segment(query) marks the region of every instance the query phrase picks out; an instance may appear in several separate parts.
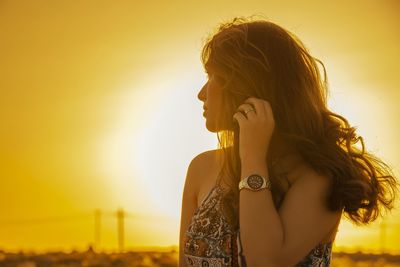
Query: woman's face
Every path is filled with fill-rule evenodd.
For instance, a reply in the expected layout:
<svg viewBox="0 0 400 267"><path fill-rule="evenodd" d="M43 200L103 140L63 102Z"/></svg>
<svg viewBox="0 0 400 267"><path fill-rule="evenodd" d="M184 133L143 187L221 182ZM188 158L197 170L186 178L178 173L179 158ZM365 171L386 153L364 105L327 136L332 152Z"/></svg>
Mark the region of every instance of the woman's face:
<svg viewBox="0 0 400 267"><path fill-rule="evenodd" d="M198 99L205 103L203 105L204 111L203 115L206 120L206 127L209 131L214 132L221 130L221 124L217 121L223 111L223 104L222 106L223 94L222 83L221 78L210 70L207 70L208 76L208 80L201 89L198 94Z"/></svg>

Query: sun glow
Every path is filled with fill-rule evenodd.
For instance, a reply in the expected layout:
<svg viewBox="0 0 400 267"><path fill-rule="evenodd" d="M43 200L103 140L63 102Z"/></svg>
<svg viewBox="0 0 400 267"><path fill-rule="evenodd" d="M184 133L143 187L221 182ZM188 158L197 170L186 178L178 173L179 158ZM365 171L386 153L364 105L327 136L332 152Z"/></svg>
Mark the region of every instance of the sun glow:
<svg viewBox="0 0 400 267"><path fill-rule="evenodd" d="M146 210L151 213L179 219L182 199L182 193L187 167L191 159L205 147L212 149L216 147L216 140L213 135L205 135L204 119L201 114L202 110L202 104L197 98L197 92L203 82L201 71L193 70L199 76L194 75L178 83L175 79L159 78L163 82L151 81L144 82L133 90L126 90L115 103L118 110L115 114L116 118L110 131L105 137L101 147L100 160L104 172L113 177L109 185L114 188L115 196L128 207L134 210ZM146 88L153 88L147 91Z"/></svg>

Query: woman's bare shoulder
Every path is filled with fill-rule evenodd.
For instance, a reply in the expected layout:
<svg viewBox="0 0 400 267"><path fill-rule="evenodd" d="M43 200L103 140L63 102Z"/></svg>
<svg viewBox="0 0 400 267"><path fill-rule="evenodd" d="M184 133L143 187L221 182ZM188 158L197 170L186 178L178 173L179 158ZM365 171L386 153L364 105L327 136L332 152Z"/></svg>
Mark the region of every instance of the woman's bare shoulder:
<svg viewBox="0 0 400 267"><path fill-rule="evenodd" d="M208 150L201 153L194 157L191 161L189 167L198 168L205 168L215 164L216 160L218 160L221 155L222 151L222 149L215 149L211 150Z"/></svg>
<svg viewBox="0 0 400 267"><path fill-rule="evenodd" d="M187 178L189 183L197 189L202 184L208 179L207 177L213 176L219 165L218 160L221 153L221 149L216 149L212 150L208 150L201 153L195 156L191 161L188 167L187 174Z"/></svg>

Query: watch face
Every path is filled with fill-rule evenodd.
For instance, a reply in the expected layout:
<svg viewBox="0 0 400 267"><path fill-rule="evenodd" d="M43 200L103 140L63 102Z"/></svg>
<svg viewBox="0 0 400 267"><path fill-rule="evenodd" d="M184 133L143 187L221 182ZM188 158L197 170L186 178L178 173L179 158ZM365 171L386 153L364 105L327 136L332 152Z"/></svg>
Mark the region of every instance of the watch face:
<svg viewBox="0 0 400 267"><path fill-rule="evenodd" d="M261 176L257 175L251 175L247 180L247 182L250 188L255 189L259 189L263 184L263 178Z"/></svg>

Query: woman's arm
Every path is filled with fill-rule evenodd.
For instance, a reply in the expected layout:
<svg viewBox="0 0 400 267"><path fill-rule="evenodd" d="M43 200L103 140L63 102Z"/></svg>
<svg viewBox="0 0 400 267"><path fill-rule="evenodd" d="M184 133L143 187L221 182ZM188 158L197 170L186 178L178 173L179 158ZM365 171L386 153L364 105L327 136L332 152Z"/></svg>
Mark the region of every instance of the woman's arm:
<svg viewBox="0 0 400 267"><path fill-rule="evenodd" d="M335 225L342 213L328 211L324 204L324 197L329 186L328 180L311 172L307 177L300 177L288 191L279 212L275 208L270 190L265 189L255 192L244 189L240 190L239 221L243 253L249 266L260 267L276 266L278 267L293 266L304 258L323 238ZM242 165L242 179L254 172L268 178L268 171L265 163L258 163L254 162Z"/></svg>
<svg viewBox="0 0 400 267"><path fill-rule="evenodd" d="M183 242L185 233L188 228L191 219L195 212L197 208L198 199L198 193L200 186L201 182L204 181L204 172L210 164L214 160L215 156L216 150L210 150L201 153L192 159L188 167L186 176L185 181L182 200L181 215L180 230L179 245L179 267L187 267L186 260L184 254L184 246Z"/></svg>
<svg viewBox="0 0 400 267"><path fill-rule="evenodd" d="M325 198L329 188L329 180L325 177L319 175L311 170L300 173L286 195L283 203L278 212L274 205L272 195L268 188L256 192L245 189L240 190L239 217L240 231L243 253L249 266L254 267L278 267L293 266L309 253L329 232L335 224L341 213L329 211L325 205ZM275 123L271 106L266 100L251 97L238 107L239 111L235 113L233 117L238 123L240 128L239 143L239 151L241 163L241 180L252 174L258 174L268 178L267 155L270 140L275 127Z"/></svg>
<svg viewBox="0 0 400 267"><path fill-rule="evenodd" d="M187 267L186 261L184 257L184 245L183 243L184 239L184 235L189 225L191 217L192 217L197 207L197 196L196 191L194 188L194 158L188 168L186 176L185 183L183 191L181 211L180 229L179 244L179 267Z"/></svg>

